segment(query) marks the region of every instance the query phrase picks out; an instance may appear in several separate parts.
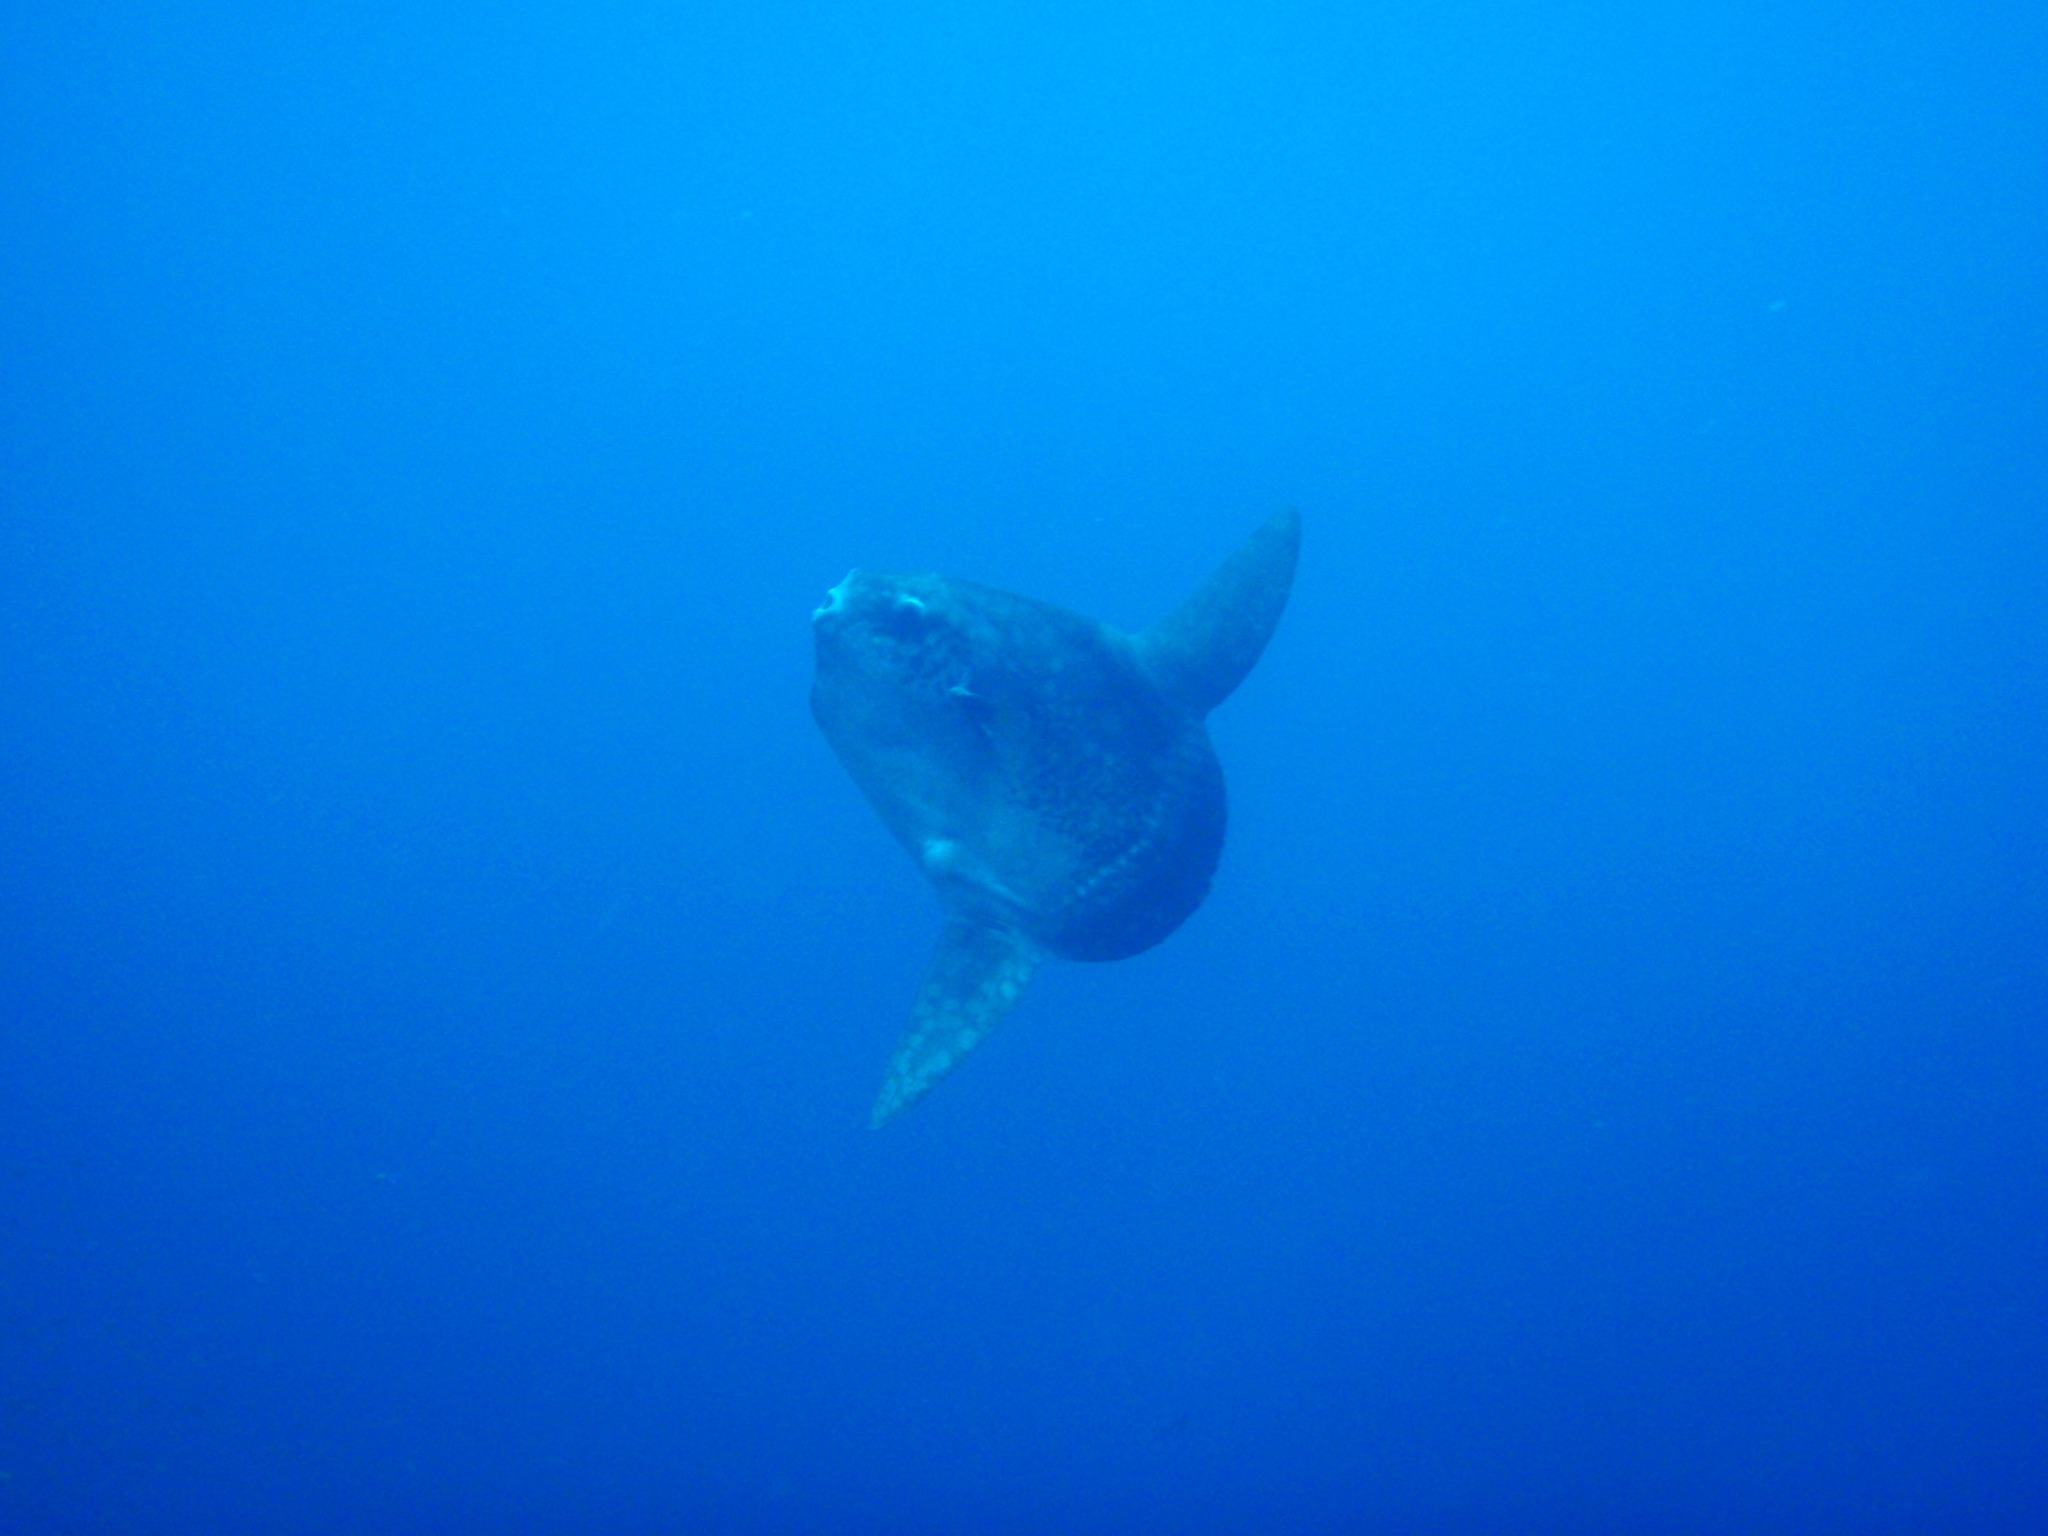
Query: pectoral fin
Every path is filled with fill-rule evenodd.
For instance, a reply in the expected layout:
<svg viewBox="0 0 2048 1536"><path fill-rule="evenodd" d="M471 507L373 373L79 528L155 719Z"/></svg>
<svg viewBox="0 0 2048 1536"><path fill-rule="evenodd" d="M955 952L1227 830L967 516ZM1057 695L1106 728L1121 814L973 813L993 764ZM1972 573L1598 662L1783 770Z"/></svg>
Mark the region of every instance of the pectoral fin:
<svg viewBox="0 0 2048 1536"><path fill-rule="evenodd" d="M1011 1007L1038 964L1039 952L1027 938L1011 929L948 921L871 1116L871 1125L881 1126L922 1097L989 1033Z"/></svg>

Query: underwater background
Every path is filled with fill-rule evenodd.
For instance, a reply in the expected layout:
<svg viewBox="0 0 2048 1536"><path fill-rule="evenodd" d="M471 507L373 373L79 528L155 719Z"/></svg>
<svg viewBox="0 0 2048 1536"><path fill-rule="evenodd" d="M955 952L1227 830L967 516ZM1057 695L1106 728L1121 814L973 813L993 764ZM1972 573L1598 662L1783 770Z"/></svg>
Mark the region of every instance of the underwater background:
<svg viewBox="0 0 2048 1536"><path fill-rule="evenodd" d="M0 15L0 1532L2038 1532L2048 1521L2048 8L2013 3L749 4L72 4ZM878 1133L864 1122L940 922L932 898L809 720L810 611L851 565L946 571L1139 628L1175 605L1267 514L1296 505L1307 529L1294 603L1259 668L1211 722L1233 795L1230 841L1209 903L1164 946L1116 966L1049 965L1008 1022L925 1105Z"/></svg>

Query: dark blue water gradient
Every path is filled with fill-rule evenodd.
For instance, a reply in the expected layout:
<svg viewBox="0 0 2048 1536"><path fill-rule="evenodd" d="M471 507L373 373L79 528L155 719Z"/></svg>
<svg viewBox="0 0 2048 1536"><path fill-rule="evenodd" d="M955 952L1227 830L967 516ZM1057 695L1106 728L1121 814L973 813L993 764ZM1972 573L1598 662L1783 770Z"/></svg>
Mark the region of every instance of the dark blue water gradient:
<svg viewBox="0 0 2048 1536"><path fill-rule="evenodd" d="M2024 6L833 6L17 6L0 19L0 1529L19 1531L2034 1531L2048 1502L2048 754L2048 27ZM1213 722L1233 788L1232 837L1211 902L1162 949L1116 967L1056 967L944 1091L882 1135L862 1121L937 925L936 909L809 724L807 612L850 564L951 571L1140 626L1173 605L1262 515L1300 505L1309 535L1294 607L1260 670Z"/></svg>

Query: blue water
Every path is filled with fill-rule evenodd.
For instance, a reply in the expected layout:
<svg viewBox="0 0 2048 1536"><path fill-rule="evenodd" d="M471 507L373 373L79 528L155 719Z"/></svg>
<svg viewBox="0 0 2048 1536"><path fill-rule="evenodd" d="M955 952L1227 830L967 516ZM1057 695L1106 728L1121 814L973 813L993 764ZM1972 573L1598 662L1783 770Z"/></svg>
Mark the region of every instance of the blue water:
<svg viewBox="0 0 2048 1536"><path fill-rule="evenodd" d="M8 1532L2037 1532L2048 1522L2048 10L2015 4L1043 4L118 5L79 0L0 16L0 1529ZM1175 605L1264 515L1293 504L1308 529L1294 604L1260 668L1211 722L1232 788L1231 838L1211 900L1167 945L1117 966L1049 966L1009 1022L924 1105L881 1133L864 1121L939 925L932 899L808 719L809 611L852 564L951 572L1138 627Z"/></svg>

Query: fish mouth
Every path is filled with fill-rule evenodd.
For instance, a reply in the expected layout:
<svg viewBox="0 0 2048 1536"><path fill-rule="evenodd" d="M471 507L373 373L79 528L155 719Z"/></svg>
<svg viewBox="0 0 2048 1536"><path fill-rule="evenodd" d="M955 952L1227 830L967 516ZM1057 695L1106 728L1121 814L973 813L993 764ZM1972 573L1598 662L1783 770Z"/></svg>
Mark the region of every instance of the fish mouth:
<svg viewBox="0 0 2048 1536"><path fill-rule="evenodd" d="M814 624L832 615L844 612L849 606L849 591L858 573L857 569L850 570L840 583L829 589L825 602L813 611L812 618Z"/></svg>

